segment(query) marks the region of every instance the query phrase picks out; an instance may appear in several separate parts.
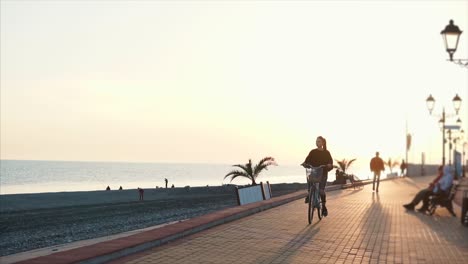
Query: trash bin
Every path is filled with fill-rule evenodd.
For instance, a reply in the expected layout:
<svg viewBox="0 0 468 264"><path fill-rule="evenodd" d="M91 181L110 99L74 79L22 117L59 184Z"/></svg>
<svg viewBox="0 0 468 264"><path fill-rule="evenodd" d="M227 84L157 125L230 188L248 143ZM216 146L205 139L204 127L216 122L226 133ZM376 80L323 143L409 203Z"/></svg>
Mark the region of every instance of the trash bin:
<svg viewBox="0 0 468 264"><path fill-rule="evenodd" d="M462 205L461 223L465 226L468 227L468 190L465 190L463 194Z"/></svg>

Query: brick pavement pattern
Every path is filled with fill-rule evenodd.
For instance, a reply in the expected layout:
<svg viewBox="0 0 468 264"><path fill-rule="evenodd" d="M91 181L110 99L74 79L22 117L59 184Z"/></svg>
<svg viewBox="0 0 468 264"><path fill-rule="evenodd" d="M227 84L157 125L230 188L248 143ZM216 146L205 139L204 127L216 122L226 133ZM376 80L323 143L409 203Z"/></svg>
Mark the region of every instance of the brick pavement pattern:
<svg viewBox="0 0 468 264"><path fill-rule="evenodd" d="M381 182L380 193L372 192L371 186L367 185L358 190L346 189L328 193L327 204L329 216L319 221L316 215L312 224L308 225L306 215L306 205L302 199L225 224L198 233L146 251L117 260L112 263L247 263L451 263L468 263L468 228L462 226L459 219L460 209L456 208L457 217L452 217L445 208L438 208L433 217L416 212L408 212L401 206L409 202L420 189L425 187L433 177L421 177L419 178L405 178Z"/></svg>

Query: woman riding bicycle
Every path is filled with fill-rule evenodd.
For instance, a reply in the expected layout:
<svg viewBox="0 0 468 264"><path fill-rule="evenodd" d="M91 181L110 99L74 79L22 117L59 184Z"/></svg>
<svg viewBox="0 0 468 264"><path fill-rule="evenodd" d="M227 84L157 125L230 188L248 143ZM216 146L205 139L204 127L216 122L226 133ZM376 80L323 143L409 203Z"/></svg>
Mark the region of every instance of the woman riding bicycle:
<svg viewBox="0 0 468 264"><path fill-rule="evenodd" d="M328 171L333 170L333 160L330 153L327 149L326 144L326 140L322 136L318 136L316 140L316 144L317 148L310 151L303 164L308 164L312 166L317 167L322 165L326 165L326 168L323 169L323 175L319 184L320 194L322 202L322 212L323 216L327 216L328 212L326 206L325 207L326 200L325 187L327 182L328 176ZM306 196L305 203L308 203L309 196ZM308 190L311 188L308 186Z"/></svg>

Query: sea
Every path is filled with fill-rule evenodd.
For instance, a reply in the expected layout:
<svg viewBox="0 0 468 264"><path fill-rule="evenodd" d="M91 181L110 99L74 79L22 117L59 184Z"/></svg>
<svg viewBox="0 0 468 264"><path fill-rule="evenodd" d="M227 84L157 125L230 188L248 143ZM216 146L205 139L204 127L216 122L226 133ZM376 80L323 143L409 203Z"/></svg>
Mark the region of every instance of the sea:
<svg viewBox="0 0 468 264"><path fill-rule="evenodd" d="M117 190L121 185L123 189L150 188L165 188L165 179L168 179L168 187L203 186L219 186L228 184L245 185L252 183L247 179L239 177L231 182L229 178L223 178L226 174L236 168L229 164L172 163L97 162L61 161L4 160L0 160L0 194L40 193L51 192L93 191L104 190L108 187L112 190ZM262 171L258 177L256 182L283 183L306 183L305 169L298 165L281 165L277 166L271 166L266 170ZM334 170L329 173L328 182L335 180ZM369 173L364 177L359 178L368 178Z"/></svg>

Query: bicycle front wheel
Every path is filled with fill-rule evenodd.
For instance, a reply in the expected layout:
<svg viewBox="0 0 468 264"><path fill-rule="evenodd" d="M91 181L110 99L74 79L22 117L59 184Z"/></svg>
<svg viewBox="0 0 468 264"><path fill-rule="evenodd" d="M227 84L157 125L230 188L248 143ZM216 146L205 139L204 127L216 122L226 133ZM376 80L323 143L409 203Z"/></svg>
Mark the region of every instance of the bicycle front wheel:
<svg viewBox="0 0 468 264"><path fill-rule="evenodd" d="M314 210L314 205L315 189L313 185L312 185L309 190L308 196L309 194L308 211L308 223L311 224L313 218Z"/></svg>
<svg viewBox="0 0 468 264"><path fill-rule="evenodd" d="M320 220L322 219L321 204L321 200L319 191L316 192L316 197L314 202L314 206L317 210L317 215Z"/></svg>

